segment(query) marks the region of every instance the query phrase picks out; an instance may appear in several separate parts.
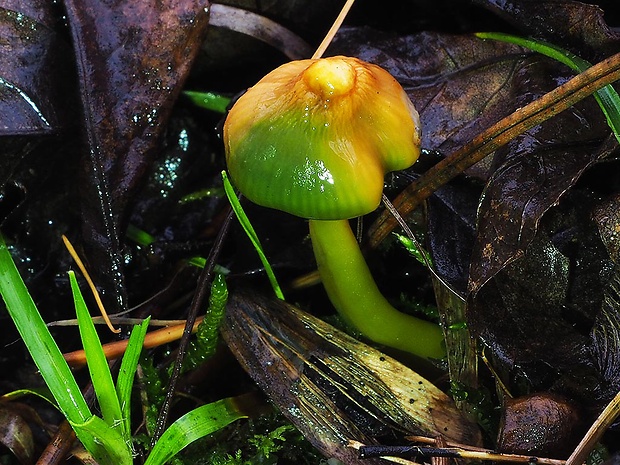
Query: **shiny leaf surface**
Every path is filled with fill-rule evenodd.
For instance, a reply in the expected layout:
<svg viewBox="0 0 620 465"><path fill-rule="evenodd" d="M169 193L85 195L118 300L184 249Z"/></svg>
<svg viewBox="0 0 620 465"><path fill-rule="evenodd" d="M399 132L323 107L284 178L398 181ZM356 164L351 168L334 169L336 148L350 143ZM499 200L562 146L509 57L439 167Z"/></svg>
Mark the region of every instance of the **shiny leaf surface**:
<svg viewBox="0 0 620 465"><path fill-rule="evenodd" d="M41 135L57 131L61 126L66 124L65 116L68 100L66 95L67 85L66 79L67 69L72 64L67 60L68 46L53 29L54 15L50 2L37 1L24 5L18 5L7 2L0 2L0 61L2 65L0 72L0 135L34 134Z"/></svg>
<svg viewBox="0 0 620 465"><path fill-rule="evenodd" d="M82 208L84 220L83 234L91 259L99 265L96 278L109 292L108 303L111 308L124 308L123 268L120 253L120 236L127 214L126 209L158 150L158 143L173 104L180 91L199 46L207 24L207 1L167 1L155 3L117 0L112 2L91 0L66 2L67 14L75 46L87 144L82 185L84 193Z"/></svg>

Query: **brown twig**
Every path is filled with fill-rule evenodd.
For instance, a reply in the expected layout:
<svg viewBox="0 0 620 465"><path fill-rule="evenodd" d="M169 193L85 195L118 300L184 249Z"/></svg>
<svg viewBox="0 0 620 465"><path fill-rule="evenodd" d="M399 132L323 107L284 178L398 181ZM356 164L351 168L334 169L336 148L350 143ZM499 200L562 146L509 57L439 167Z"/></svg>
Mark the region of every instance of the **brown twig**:
<svg viewBox="0 0 620 465"><path fill-rule="evenodd" d="M220 253L234 214L229 206L227 216L222 224L217 236L207 258L205 266L199 278L197 289L191 304L186 322L179 345L178 350L165 399L159 413L151 441L151 445L155 444L167 426L169 412L180 375L183 361L197 318L198 313L202 307L210 292L209 283L211 283L216 262Z"/></svg>
<svg viewBox="0 0 620 465"><path fill-rule="evenodd" d="M404 218L436 190L488 155L526 131L558 114L606 85L620 79L620 54L616 54L584 71L570 80L501 120L481 133L468 143L435 165L408 186L392 203ZM389 212L384 211L369 229L369 246L373 248L383 241L396 226L397 222Z"/></svg>
<svg viewBox="0 0 620 465"><path fill-rule="evenodd" d="M53 438L38 458L36 465L55 465L66 461L66 458L72 448L76 438L73 430L70 424L65 419L60 425Z"/></svg>
<svg viewBox="0 0 620 465"><path fill-rule="evenodd" d="M380 457L386 460L398 463L408 463L401 460L439 457L450 458L461 458L499 462L524 463L528 464L533 463L544 465L565 465L567 461L541 457L534 457L526 455L497 453L489 450L470 450L452 447L448 447L444 448L440 447L418 446L414 445L409 446L388 446L364 445L355 441L350 441L349 446L359 450L361 458L367 458Z"/></svg>

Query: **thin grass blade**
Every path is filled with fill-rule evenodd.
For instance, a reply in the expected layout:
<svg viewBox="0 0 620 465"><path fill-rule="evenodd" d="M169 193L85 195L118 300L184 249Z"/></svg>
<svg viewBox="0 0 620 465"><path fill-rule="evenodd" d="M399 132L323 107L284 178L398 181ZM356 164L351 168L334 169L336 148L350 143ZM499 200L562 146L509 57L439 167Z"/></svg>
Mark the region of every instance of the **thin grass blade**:
<svg viewBox="0 0 620 465"><path fill-rule="evenodd" d="M93 416L68 365L64 359L60 350L51 335L28 291L17 269L3 238L0 235L0 290L8 311L42 376L66 418L75 423L84 423Z"/></svg>
<svg viewBox="0 0 620 465"><path fill-rule="evenodd" d="M220 113L225 113L231 101L231 99L225 96L211 92L184 91L184 95L188 97L192 102L196 106Z"/></svg>
<svg viewBox="0 0 620 465"><path fill-rule="evenodd" d="M70 271L69 276L78 322L79 329L93 386L104 420L110 428L120 428L122 416L119 401L108 363L103 351L103 348L77 282L74 272Z"/></svg>
<svg viewBox="0 0 620 465"><path fill-rule="evenodd" d="M188 445L196 440L221 429L234 421L246 417L235 405L234 398L226 398L197 408L184 415L174 422L162 435L153 448L144 465L163 465Z"/></svg>
<svg viewBox="0 0 620 465"><path fill-rule="evenodd" d="M102 419L93 415L88 421L78 424L71 422L71 425L82 442L85 448L95 459L99 465L132 465L133 463L131 444L126 442L117 429L112 428Z"/></svg>
<svg viewBox="0 0 620 465"><path fill-rule="evenodd" d="M222 171L222 176L225 192L233 210L237 218L253 245L264 267L269 280L276 295L279 299L284 300L284 296L278 283L272 268L266 256L263 251L260 241L252 225L244 211L237 197L225 171Z"/></svg>
<svg viewBox="0 0 620 465"><path fill-rule="evenodd" d="M55 399L50 391L47 387L40 387L38 388L27 388L19 389L12 391L6 393L0 396L0 402L7 401L13 401L28 396L34 396L39 398L47 402L55 408L58 409L58 406Z"/></svg>
<svg viewBox="0 0 620 465"><path fill-rule="evenodd" d="M126 438L130 437L131 427L130 429L131 407L131 395L134 377L137 369L137 366L150 320L150 316L139 325L134 326L130 336L126 350L122 360L116 385L117 397L120 405L122 422L123 422L122 431Z"/></svg>
<svg viewBox="0 0 620 465"><path fill-rule="evenodd" d="M592 64L567 50L544 41L525 38L508 34L491 32L485 32L483 33L477 33L476 36L483 39L491 39L518 45L549 57L563 63L574 71L580 73L591 67ZM593 94L617 140L620 142L620 97L616 91L611 85L607 85Z"/></svg>

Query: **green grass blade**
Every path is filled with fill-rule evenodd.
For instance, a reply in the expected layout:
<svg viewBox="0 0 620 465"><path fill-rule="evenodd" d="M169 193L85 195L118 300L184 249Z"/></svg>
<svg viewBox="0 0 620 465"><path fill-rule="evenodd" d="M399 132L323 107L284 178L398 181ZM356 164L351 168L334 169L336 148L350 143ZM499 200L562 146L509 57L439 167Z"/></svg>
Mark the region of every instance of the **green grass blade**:
<svg viewBox="0 0 620 465"><path fill-rule="evenodd" d="M410 237L396 233L394 234L403 247L407 250L407 252L411 255L420 263L425 266L430 267L432 266L432 258L430 254L424 249L421 246L417 240L412 240Z"/></svg>
<svg viewBox="0 0 620 465"><path fill-rule="evenodd" d="M184 415L174 422L162 435L153 448L144 465L163 465L189 444L196 440L221 429L236 420L248 417L240 412L235 406L233 398L228 398L196 408Z"/></svg>
<svg viewBox="0 0 620 465"><path fill-rule="evenodd" d="M231 99L216 93L208 92L185 91L183 92L185 96L189 97L193 104L202 108L203 108L221 113L225 113L229 104Z"/></svg>
<svg viewBox="0 0 620 465"><path fill-rule="evenodd" d="M220 197L224 195L222 188L211 187L207 188L194 191L182 197L179 201L180 204L183 204L198 201L207 198Z"/></svg>
<svg viewBox="0 0 620 465"><path fill-rule="evenodd" d="M526 38L509 34L492 32L482 32L474 34L479 38L484 39L490 39L514 44L547 56L568 66L574 71L578 72L582 72L593 65L567 50L544 41Z"/></svg>
<svg viewBox="0 0 620 465"><path fill-rule="evenodd" d="M121 409L107 359L104 354L102 346L90 314L82 295L74 272L70 271L69 276L78 322L79 329L93 386L104 421L112 428L119 428L122 423Z"/></svg>
<svg viewBox="0 0 620 465"><path fill-rule="evenodd" d="M584 71L592 66L592 64L576 55L566 50L544 41L524 38L504 33L485 32L476 34L476 36L482 39L491 39L518 45L549 57L558 61L569 67L574 71L579 73ZM607 85L593 94L617 140L620 142L620 97L616 91L611 85Z"/></svg>
<svg viewBox="0 0 620 465"><path fill-rule="evenodd" d="M130 240L143 247L147 247L156 241L155 237L143 230L138 228L132 224L128 224L126 231L126 237Z"/></svg>
<svg viewBox="0 0 620 465"><path fill-rule="evenodd" d="M122 360L116 385L116 390L121 410L121 415L123 424L122 431L126 439L130 439L131 426L130 428L131 408L131 395L134 379L144 340L150 320L150 316L139 325L134 326L130 336L126 350Z"/></svg>
<svg viewBox="0 0 620 465"><path fill-rule="evenodd" d="M258 237L243 209L237 197L225 171L222 171L222 177L226 194L233 210L243 228L258 254L267 274L267 275L276 295L279 299L284 300L284 296L275 276L273 270L264 253Z"/></svg>
<svg viewBox="0 0 620 465"><path fill-rule="evenodd" d="M47 387L42 387L38 388L27 388L19 389L12 391L6 393L0 396L0 402L7 401L13 401L21 398L27 396L34 396L46 401L55 408L58 409L58 406L53 396Z"/></svg>
<svg viewBox="0 0 620 465"><path fill-rule="evenodd" d="M70 369L35 305L17 269L3 238L0 235L0 292L5 302L7 309L43 378L52 393L60 409L67 419L75 423L84 423L93 416Z"/></svg>
<svg viewBox="0 0 620 465"><path fill-rule="evenodd" d="M88 421L78 424L71 422L71 425L87 451L94 457L98 465L133 465L133 460L131 448L122 437L118 429L111 428L104 420L96 416L92 416Z"/></svg>

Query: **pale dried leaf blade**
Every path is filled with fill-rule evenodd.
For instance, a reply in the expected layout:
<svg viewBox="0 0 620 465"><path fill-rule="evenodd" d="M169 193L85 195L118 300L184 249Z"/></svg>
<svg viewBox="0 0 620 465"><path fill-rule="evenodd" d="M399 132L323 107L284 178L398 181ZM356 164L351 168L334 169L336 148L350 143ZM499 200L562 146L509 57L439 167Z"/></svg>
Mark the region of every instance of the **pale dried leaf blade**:
<svg viewBox="0 0 620 465"><path fill-rule="evenodd" d="M476 426L465 419L448 396L427 380L395 360L339 331L322 321L283 302L270 300L256 295L234 294L229 303L226 322L223 328L223 336L243 366L270 398L309 440L326 455L337 458L349 464L362 464L352 449L342 446L352 440L372 444L386 435L421 434L431 436L442 435L453 441L476 445L481 439Z"/></svg>
<svg viewBox="0 0 620 465"><path fill-rule="evenodd" d="M34 445L32 432L25 419L21 416L13 409L2 406L0 409L0 443L12 452L22 465L33 464Z"/></svg>

